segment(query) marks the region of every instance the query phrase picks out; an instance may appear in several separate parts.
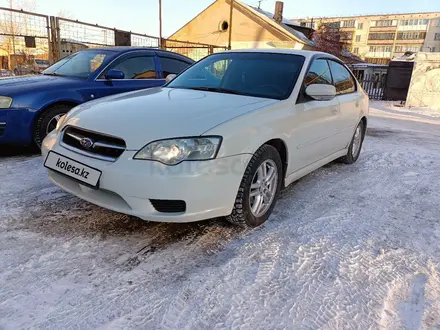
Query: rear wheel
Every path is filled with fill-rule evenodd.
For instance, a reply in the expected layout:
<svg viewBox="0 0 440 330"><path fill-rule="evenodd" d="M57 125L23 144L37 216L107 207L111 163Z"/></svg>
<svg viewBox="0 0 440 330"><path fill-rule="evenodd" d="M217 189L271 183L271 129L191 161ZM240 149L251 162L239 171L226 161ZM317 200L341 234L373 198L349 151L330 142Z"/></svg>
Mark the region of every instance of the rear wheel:
<svg viewBox="0 0 440 330"><path fill-rule="evenodd" d="M352 164L356 162L359 157L362 147L364 137L365 133L365 126L364 121L360 121L356 129L351 142L348 149L347 155L341 158L341 161L347 164Z"/></svg>
<svg viewBox="0 0 440 330"><path fill-rule="evenodd" d="M72 107L72 106L60 104L59 105L55 105L45 110L38 118L35 125L34 138L35 143L40 147L44 138L52 131L56 128L57 124L61 117L67 113Z"/></svg>
<svg viewBox="0 0 440 330"><path fill-rule="evenodd" d="M263 145L253 156L247 167L239 188L236 198L235 204L231 215L227 216L226 220L236 225L247 228L253 228L261 225L268 219L274 208L280 192L282 184L282 163L281 158L277 150L273 147L269 145Z"/></svg>

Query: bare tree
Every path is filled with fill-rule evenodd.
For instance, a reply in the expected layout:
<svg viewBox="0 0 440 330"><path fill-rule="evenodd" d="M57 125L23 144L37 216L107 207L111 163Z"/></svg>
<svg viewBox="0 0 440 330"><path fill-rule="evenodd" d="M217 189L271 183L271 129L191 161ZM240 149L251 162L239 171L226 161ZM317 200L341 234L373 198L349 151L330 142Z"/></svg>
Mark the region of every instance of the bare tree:
<svg viewBox="0 0 440 330"><path fill-rule="evenodd" d="M314 39L317 50L329 53L338 57L341 57L342 51L347 49L347 43L343 41L344 35L340 32L338 28L335 28L326 24L320 24L318 28L314 34Z"/></svg>

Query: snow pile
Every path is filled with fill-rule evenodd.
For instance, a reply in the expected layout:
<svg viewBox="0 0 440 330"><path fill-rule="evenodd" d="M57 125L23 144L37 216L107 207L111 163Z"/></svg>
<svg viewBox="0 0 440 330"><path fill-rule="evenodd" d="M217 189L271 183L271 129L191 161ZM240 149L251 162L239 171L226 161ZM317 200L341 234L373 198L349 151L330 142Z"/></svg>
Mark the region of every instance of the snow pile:
<svg viewBox="0 0 440 330"><path fill-rule="evenodd" d="M405 107L401 102L391 101L370 101L370 105L373 109L377 109L394 114L399 115L403 115L410 116L418 118L425 118L429 119L434 118L440 118L440 110L436 110L428 107Z"/></svg>

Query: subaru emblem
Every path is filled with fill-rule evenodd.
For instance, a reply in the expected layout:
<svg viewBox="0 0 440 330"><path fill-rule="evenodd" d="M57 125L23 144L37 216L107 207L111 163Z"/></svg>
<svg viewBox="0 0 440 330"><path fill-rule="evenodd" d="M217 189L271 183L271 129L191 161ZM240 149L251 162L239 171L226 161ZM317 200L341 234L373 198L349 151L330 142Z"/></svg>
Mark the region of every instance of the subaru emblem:
<svg viewBox="0 0 440 330"><path fill-rule="evenodd" d="M93 146L94 142L89 138L82 138L80 141L81 146L83 146L85 148L91 148Z"/></svg>

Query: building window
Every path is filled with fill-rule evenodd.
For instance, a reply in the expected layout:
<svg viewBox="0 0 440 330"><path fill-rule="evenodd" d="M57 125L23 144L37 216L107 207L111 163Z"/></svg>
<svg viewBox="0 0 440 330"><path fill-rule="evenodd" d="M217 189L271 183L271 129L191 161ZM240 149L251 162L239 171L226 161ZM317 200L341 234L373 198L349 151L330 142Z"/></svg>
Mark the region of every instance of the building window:
<svg viewBox="0 0 440 330"><path fill-rule="evenodd" d="M361 29L359 30L363 29L363 23L358 23L358 29ZM440 25L440 20L439 23Z"/></svg>
<svg viewBox="0 0 440 330"><path fill-rule="evenodd" d="M404 46L395 46L395 52L398 53L402 53L410 51L412 52L416 52L420 51L422 47L421 47L417 45L408 45Z"/></svg>
<svg viewBox="0 0 440 330"><path fill-rule="evenodd" d="M361 38L361 35L356 35L356 42L360 42Z"/></svg>
<svg viewBox="0 0 440 330"><path fill-rule="evenodd" d="M347 20L342 22L342 27L346 28L350 28L355 27L355 20Z"/></svg>
<svg viewBox="0 0 440 330"><path fill-rule="evenodd" d="M395 33L370 33L368 37L369 40L394 40Z"/></svg>
<svg viewBox="0 0 440 330"><path fill-rule="evenodd" d="M330 22L332 23L328 23L327 26L330 28L340 28L340 22Z"/></svg>
<svg viewBox="0 0 440 330"><path fill-rule="evenodd" d="M369 48L369 52L391 52L392 47L390 46L370 46Z"/></svg>
<svg viewBox="0 0 440 330"><path fill-rule="evenodd" d="M406 19L404 20L400 20L399 23L400 26L407 26L422 25L426 25L429 23L429 19Z"/></svg>
<svg viewBox="0 0 440 330"><path fill-rule="evenodd" d="M315 23L307 22L301 22L300 25L302 27L306 27L310 28L315 29Z"/></svg>
<svg viewBox="0 0 440 330"><path fill-rule="evenodd" d="M353 33L349 33L347 32L345 33L341 33L340 35L340 39L343 40L352 40L353 38Z"/></svg>
<svg viewBox="0 0 440 330"><path fill-rule="evenodd" d="M393 26L393 20L379 20L375 21L375 23L376 28L377 27L388 26Z"/></svg>
<svg viewBox="0 0 440 330"><path fill-rule="evenodd" d="M226 21L222 21L221 23L220 21L219 27L219 31L223 32L227 31L229 27L229 23Z"/></svg>
<svg viewBox="0 0 440 330"><path fill-rule="evenodd" d="M440 40L440 33L435 33L434 40Z"/></svg>
<svg viewBox="0 0 440 330"><path fill-rule="evenodd" d="M359 54L359 47L355 47L354 49L353 47L353 53L355 54Z"/></svg>
<svg viewBox="0 0 440 330"><path fill-rule="evenodd" d="M410 40L425 39L426 33L424 32L399 32L397 35L397 39L400 40Z"/></svg>

